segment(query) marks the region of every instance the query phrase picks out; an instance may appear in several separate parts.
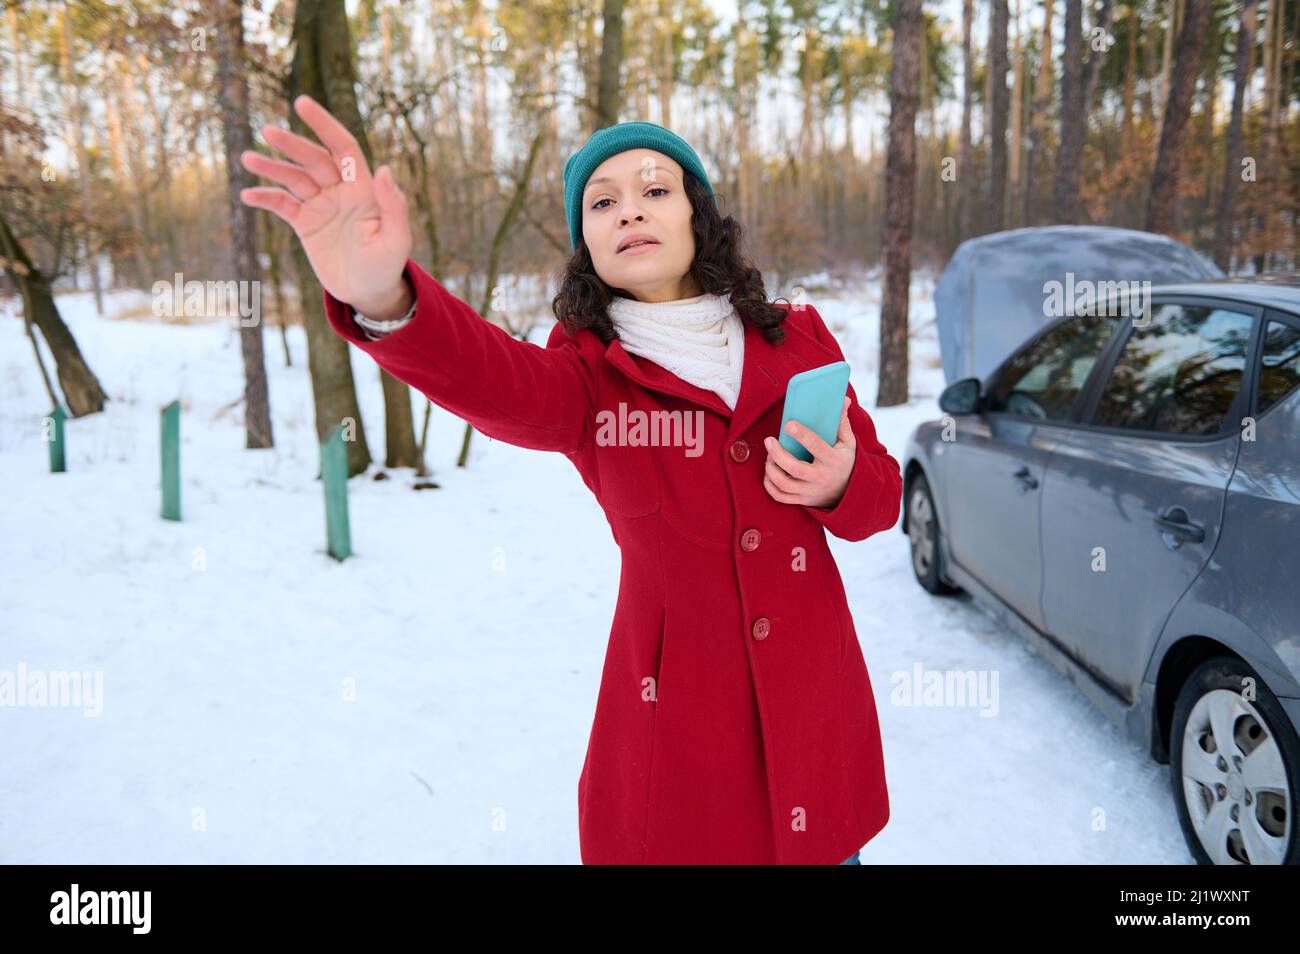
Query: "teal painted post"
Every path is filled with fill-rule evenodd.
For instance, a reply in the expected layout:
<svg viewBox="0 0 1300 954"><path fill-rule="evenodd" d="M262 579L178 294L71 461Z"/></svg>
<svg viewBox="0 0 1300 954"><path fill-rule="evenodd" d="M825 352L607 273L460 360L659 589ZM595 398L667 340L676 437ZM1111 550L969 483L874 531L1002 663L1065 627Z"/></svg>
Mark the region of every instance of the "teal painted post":
<svg viewBox="0 0 1300 954"><path fill-rule="evenodd" d="M350 533L347 494L348 464L346 447L343 440L341 427L336 427L332 434L321 446L321 469L325 495L327 534L327 549L331 556L340 561L351 555Z"/></svg>
<svg viewBox="0 0 1300 954"><path fill-rule="evenodd" d="M162 502L161 516L165 519L181 521L180 493L180 451L179 420L180 406L178 401L174 400L161 411L161 480Z"/></svg>
<svg viewBox="0 0 1300 954"><path fill-rule="evenodd" d="M56 405L46 420L53 420L52 432L48 439L50 468L51 472L66 472L66 450L64 424L67 415L61 406Z"/></svg>

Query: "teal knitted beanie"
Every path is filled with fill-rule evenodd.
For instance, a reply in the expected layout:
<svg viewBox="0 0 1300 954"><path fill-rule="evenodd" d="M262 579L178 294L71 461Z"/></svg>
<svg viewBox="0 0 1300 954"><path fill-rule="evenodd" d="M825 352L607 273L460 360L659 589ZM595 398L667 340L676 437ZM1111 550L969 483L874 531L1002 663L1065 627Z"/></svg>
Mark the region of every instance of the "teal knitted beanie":
<svg viewBox="0 0 1300 954"><path fill-rule="evenodd" d="M650 148L671 157L701 182L713 197L716 206L717 199L700 159L690 145L671 131L659 125L644 121L631 121L602 128L594 133L585 145L569 158L564 168L565 210L573 248L577 248L582 232L582 195L592 172L609 157L634 148Z"/></svg>

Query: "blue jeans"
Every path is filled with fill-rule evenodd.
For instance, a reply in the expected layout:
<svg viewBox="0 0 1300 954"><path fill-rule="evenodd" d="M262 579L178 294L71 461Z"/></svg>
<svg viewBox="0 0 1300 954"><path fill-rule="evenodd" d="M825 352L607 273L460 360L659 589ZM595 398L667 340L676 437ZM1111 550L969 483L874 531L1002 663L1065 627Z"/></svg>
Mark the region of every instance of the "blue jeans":
<svg viewBox="0 0 1300 954"><path fill-rule="evenodd" d="M844 865L861 865L859 856L860 852L856 850L851 857L840 863Z"/></svg>

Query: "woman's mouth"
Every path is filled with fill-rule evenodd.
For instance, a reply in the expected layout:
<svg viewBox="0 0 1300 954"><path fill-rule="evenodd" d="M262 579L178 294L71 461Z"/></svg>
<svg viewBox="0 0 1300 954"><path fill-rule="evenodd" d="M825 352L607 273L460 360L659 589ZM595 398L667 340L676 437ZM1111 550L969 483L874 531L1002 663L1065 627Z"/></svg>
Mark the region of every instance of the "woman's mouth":
<svg viewBox="0 0 1300 954"><path fill-rule="evenodd" d="M643 242L635 242L617 253L619 255L635 255L644 253L654 248L659 246L660 243L656 242L645 241Z"/></svg>

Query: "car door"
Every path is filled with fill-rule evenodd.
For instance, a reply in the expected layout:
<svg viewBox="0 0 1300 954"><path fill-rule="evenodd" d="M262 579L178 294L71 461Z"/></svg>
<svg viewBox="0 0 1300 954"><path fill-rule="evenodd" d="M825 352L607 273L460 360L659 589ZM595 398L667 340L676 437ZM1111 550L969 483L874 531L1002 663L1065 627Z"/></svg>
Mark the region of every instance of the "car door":
<svg viewBox="0 0 1300 954"><path fill-rule="evenodd" d="M1291 670L1271 685L1279 689L1300 678L1300 649L1295 638L1300 621L1300 587L1296 587L1296 568L1300 558L1300 315L1266 309L1253 358L1253 407L1246 412L1253 426L1243 432L1237 464L1228 489L1222 533L1208 573L1219 570L1211 581L1198 580L1197 594L1226 613L1241 630L1272 646L1274 658L1255 658L1244 639L1235 645L1259 671L1280 666Z"/></svg>
<svg viewBox="0 0 1300 954"><path fill-rule="evenodd" d="M1212 299L1155 299L1149 317L1125 319L1122 342L1113 347L1088 392L1079 426L1058 447L1052 478L1043 494L1043 617L1049 634L1091 673L1127 701L1132 699L1168 614L1211 555L1218 538L1226 491L1237 457L1247 394L1242 387L1249 343L1259 309Z"/></svg>
<svg viewBox="0 0 1300 954"><path fill-rule="evenodd" d="M1040 598L1040 491L1056 444L1067 437L1069 421L1093 367L1116 328L1113 323L1066 318L1050 324L999 367L988 379L979 413L953 418L955 439L941 444L946 459L943 466L948 538L953 559L1032 625L1042 629Z"/></svg>

